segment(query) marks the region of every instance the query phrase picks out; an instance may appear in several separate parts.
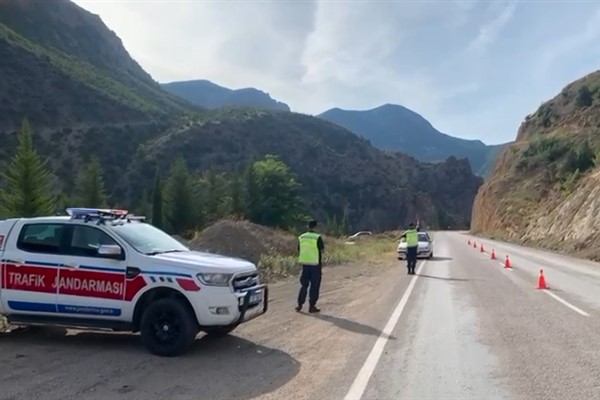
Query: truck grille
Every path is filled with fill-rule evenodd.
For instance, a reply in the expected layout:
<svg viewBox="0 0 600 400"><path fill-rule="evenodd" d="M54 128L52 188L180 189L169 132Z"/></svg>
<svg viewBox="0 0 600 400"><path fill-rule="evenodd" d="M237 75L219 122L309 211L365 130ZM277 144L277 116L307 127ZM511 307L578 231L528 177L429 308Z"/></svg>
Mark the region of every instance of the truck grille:
<svg viewBox="0 0 600 400"><path fill-rule="evenodd" d="M234 277L232 281L233 289L237 292L244 291L256 286L260 283L259 278L258 272L253 272L251 273L241 274Z"/></svg>

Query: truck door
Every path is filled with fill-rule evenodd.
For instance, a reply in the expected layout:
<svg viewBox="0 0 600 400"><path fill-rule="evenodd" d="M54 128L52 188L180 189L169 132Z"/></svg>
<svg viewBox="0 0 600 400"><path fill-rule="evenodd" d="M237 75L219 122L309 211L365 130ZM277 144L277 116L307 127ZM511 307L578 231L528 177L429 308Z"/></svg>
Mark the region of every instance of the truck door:
<svg viewBox="0 0 600 400"><path fill-rule="evenodd" d="M58 289L57 312L63 317L94 318L121 320L129 318L127 310L123 311L124 301L126 264L125 259L113 259L100 256L97 251L101 245L117 245L121 247L122 254L125 255L124 248L106 232L95 226L84 224L71 224L68 236L68 243L63 264L60 269L58 280Z"/></svg>
<svg viewBox="0 0 600 400"><path fill-rule="evenodd" d="M4 239L4 250L2 269L2 300L4 308L9 314L50 315L55 315L57 311L57 288L56 283L60 266L62 262L65 236L67 225L60 223L31 222L23 224L22 226L16 225L10 235Z"/></svg>

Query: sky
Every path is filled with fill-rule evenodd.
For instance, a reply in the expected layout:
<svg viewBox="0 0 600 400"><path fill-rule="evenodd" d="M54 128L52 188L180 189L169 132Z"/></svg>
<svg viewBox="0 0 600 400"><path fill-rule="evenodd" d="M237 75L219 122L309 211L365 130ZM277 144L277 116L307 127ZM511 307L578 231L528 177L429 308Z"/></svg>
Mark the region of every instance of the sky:
<svg viewBox="0 0 600 400"><path fill-rule="evenodd" d="M316 115L334 107L357 110L370 109L388 103L399 104L418 112L442 132L468 139L479 139L490 145L513 140L522 121L569 83L600 68L600 0L527 1L469 0L340 1L264 0L260 1L146 0L74 0L80 6L101 17L105 24L119 36L128 52L159 83L203 78L230 88L255 87L288 104L293 111Z"/></svg>

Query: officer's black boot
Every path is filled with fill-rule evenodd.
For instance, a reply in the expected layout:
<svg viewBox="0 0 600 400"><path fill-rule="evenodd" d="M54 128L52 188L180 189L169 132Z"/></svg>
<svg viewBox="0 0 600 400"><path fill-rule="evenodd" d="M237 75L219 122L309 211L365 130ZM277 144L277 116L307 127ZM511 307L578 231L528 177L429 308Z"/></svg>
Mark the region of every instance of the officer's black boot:
<svg viewBox="0 0 600 400"><path fill-rule="evenodd" d="M321 310L314 305L311 305L309 309L309 313L319 313Z"/></svg>

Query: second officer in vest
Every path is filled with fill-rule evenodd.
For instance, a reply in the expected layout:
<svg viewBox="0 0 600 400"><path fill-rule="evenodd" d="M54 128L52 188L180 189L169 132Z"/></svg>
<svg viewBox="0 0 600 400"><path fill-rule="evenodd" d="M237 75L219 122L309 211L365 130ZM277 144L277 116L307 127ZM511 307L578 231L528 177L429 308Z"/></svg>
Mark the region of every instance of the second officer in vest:
<svg viewBox="0 0 600 400"><path fill-rule="evenodd" d="M408 274L415 274L415 270L417 261L418 239L418 232L416 228L414 223L410 223L408 228L402 235L406 240L407 245L406 252Z"/></svg>
<svg viewBox="0 0 600 400"><path fill-rule="evenodd" d="M308 232L299 236L299 257L298 261L302 266L302 272L300 278L301 287L299 293L297 302L296 311L301 311L307 296L307 292L309 292L309 313L317 313L321 311L316 306L319 296L322 273L322 255L324 248L323 240L319 234L314 231L318 223L313 220L308 223Z"/></svg>

